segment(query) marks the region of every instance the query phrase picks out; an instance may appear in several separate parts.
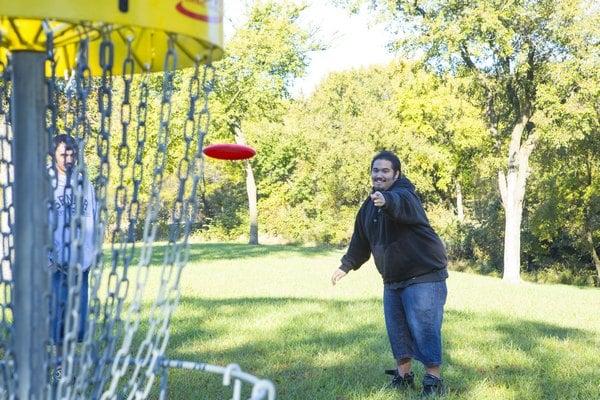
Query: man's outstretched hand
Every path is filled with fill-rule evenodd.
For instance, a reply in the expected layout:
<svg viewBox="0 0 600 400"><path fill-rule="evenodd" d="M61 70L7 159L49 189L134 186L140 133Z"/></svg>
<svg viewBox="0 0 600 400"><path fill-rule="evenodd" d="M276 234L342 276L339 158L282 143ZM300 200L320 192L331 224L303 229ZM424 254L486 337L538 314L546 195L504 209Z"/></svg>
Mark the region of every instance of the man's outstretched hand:
<svg viewBox="0 0 600 400"><path fill-rule="evenodd" d="M382 207L384 206L386 202L385 197L381 192L377 191L373 193L370 196L373 202L376 207Z"/></svg>
<svg viewBox="0 0 600 400"><path fill-rule="evenodd" d="M332 275L331 278L332 285L334 285L341 279L348 274L339 268L335 270Z"/></svg>

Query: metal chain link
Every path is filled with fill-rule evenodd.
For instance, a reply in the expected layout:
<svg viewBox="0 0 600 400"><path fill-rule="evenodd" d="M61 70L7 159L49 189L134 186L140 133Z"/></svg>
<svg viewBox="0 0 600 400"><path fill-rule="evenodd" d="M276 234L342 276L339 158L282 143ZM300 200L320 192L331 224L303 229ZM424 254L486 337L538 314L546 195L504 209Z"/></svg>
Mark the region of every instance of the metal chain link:
<svg viewBox="0 0 600 400"><path fill-rule="evenodd" d="M137 121L136 128L136 148L134 162L131 173L133 189L132 197L128 210L129 229L127 235L127 242L130 247L127 257L132 257L135 245L137 227L141 210L140 197L144 173L143 157L147 138L147 123L149 100L149 86L150 72L146 67L139 86L139 99L136 112ZM139 328L141 320L141 304L146 283L148 278L149 264L139 264L135 288L126 318L125 335L123 342L114 359L111 372L113 377L109 391L113 394L120 380L124 375L129 367L131 358L130 352L134 336Z"/></svg>
<svg viewBox="0 0 600 400"><path fill-rule="evenodd" d="M55 57L54 37L54 33L48 21L43 21L42 25L46 38L46 56L45 69L50 72L45 81L47 89L47 100L45 120L45 128L49 150L52 149L53 137L58 134L58 91L56 85L56 73L57 65ZM55 171L55 162L54 157L51 157L47 177L50 183L45 186L48 188L47 198L48 210L48 215L52 216L49 220L47 236L47 253L52 257L55 253L53 236L58 224L57 211L55 207L54 192L58 181L52 177L50 172ZM48 364L44 367L49 377L53 372L53 368L57 365L57 360L53 358L51 351L52 347L52 343L49 334L44 340L49 353L45 359ZM52 312L49 312L46 322L47 327L51 327ZM49 290L46 294L46 301L49 305L51 301L51 294ZM43 271L51 275L51 269L47 268ZM51 392L50 382L48 382L47 392ZM52 262L50 259L48 265Z"/></svg>
<svg viewBox="0 0 600 400"><path fill-rule="evenodd" d="M91 86L89 81L90 77L90 70L88 64L88 56L89 40L86 36L79 41L76 68L71 77L71 88L67 87L66 92L68 103L74 105L69 107L67 112L73 112L75 117L71 126L66 126L69 134L75 138L77 145L77 161L72 169L66 176L65 197L71 194L73 200L65 202L64 214L65 222L63 229L63 250L68 250L68 258L61 259L67 265L68 298L64 318L64 330L62 362L62 377L59 382L57 390L57 398L71 398L74 389L72 383L75 379L79 369L80 361L76 354L76 347L81 320L84 316L80 314L83 279L84 259L84 230L82 224L82 219L84 212L84 202L89 183L87 176L87 168L84 150L89 131L89 125L87 109L87 101Z"/></svg>
<svg viewBox="0 0 600 400"><path fill-rule="evenodd" d="M159 128L157 138L157 144L154 162L151 189L151 196L149 201L144 229L144 240L140 262L140 269L149 265L152 253L152 246L156 233L156 223L160 205L160 196L162 188L169 139L172 105L171 101L174 89L174 77L177 64L177 54L175 50L174 37L170 36L168 44L168 49L164 59L162 95L160 107ZM139 372L143 369L154 368L157 359L153 355L154 350L151 345L153 333L157 330L158 320L155 315L156 311L156 303L154 303L150 311L149 326L147 333L135 356L135 366L126 389L131 394L135 393L135 398L139 398L141 388L145 389L148 385L144 382L153 380L154 372L149 376L145 372L141 377ZM114 378L110 388L114 390L116 380ZM107 400L110 394L109 390L102 398Z"/></svg>
<svg viewBox="0 0 600 400"><path fill-rule="evenodd" d="M12 301L13 295L13 286L12 273L14 262L14 211L13 196L14 174L12 146L13 139L11 125L10 99L11 95L11 74L10 57L6 63L0 63L0 120L2 124L0 131L0 188L1 192L0 225L1 242L0 247L1 254L0 267L0 310L2 318L0 322L0 350L2 357L0 372L0 394L4 398L14 398L18 380L16 374L13 352L8 345L14 332L13 325L14 318Z"/></svg>
<svg viewBox="0 0 600 400"><path fill-rule="evenodd" d="M165 256L165 268L167 268L166 262L170 262L169 271L175 269L174 275L161 278L161 285L167 290L164 299L159 297L156 304L162 304L163 323L160 330L154 338L154 344L161 350L161 357L168 343L170 319L176 308L180 298L179 284L182 271L189 258L189 245L188 241L191 230L192 223L198 215L199 206L197 190L200 178L203 174L204 160L202 151L204 138L207 132L210 121L210 115L208 107L208 99L214 83L214 68L209 64L205 65L202 81L203 104L196 116L195 103L199 96L199 66L197 62L194 76L190 82L190 94L190 105L188 117L197 121L194 125L194 137L196 141L196 147L190 169L184 176L180 167L178 175L180 182L177 203L181 204L180 209L176 206L173 213L173 223L179 225L183 219L184 226L181 237L171 237L169 243L173 256L169 261ZM183 198L185 191L186 182L191 174L192 179L187 197ZM187 148L186 155L179 166L183 165L183 161L187 159ZM145 393L149 394L149 385ZM162 289L159 293L165 293Z"/></svg>
<svg viewBox="0 0 600 400"><path fill-rule="evenodd" d="M74 302L71 296L71 305L70 319L67 326L71 343L68 354L67 360L70 364L66 370L64 382L70 386L67 398L86 398L90 382L89 377L94 360L93 353L95 349L92 345L97 318L95 318L96 314L89 313L85 317L79 314L83 280L83 273L80 268L73 268L77 273L73 278L77 280L72 283L80 287L81 289L71 292L77 297ZM77 123L78 129L78 165L80 169L77 176L83 180L78 187L82 196L77 198L80 202L88 191L87 185L91 185L88 175L88 168L85 151L86 143L91 137L92 130L89 115L91 111L88 105L88 97L93 93L93 82L89 62L89 50L88 38L80 40L75 80L76 92L79 102ZM99 230L102 225L95 214L94 219L93 246L97 254L102 252L103 232ZM76 352L76 343L79 339L79 327L82 322L80 318L87 318L83 323L85 327L85 332L79 356ZM89 267L91 277L99 269L96 264L99 259L97 255ZM97 298L98 288L93 286L87 290L93 294L91 298ZM83 212L83 207L77 207L77 216L81 219ZM95 191L93 185L90 191ZM79 246L84 245L80 241ZM81 258L77 261L83 262ZM83 254L83 251L76 254Z"/></svg>
<svg viewBox="0 0 600 400"><path fill-rule="evenodd" d="M97 230L99 248L97 266L102 266L103 262L102 245L102 239L106 223L109 221L108 202L108 192L110 168L110 137L111 129L113 77L112 72L114 64L114 44L111 40L109 26L104 26L102 35L99 58L102 72L98 94L98 108L100 116L100 123L97 142L97 154L99 158L98 176L96 185L98 217L101 224ZM95 354L95 367L91 382L93 389L92 398L99 398L107 378L107 367L110 363L114 351L115 341L111 331L114 325L113 315L116 305L114 288L108 287L106 296L102 301L97 295L102 279L103 267L95 269L91 276L91 285L95 290L90 303L90 314L94 314L94 320L95 332L99 337L92 337L91 331L88 336L89 341L93 340L93 350ZM116 275L116 265L112 263L109 278Z"/></svg>
<svg viewBox="0 0 600 400"><path fill-rule="evenodd" d="M135 217L131 215L132 210L129 203L128 186L125 182L126 176L130 162L129 129L131 122L131 90L135 65L131 46L132 38L127 38L127 54L123 62L121 75L123 83L123 98L121 104L120 120L121 128L121 138L116 156L116 162L118 169L118 180L114 196L115 220L111 240L111 269L108 279L108 289L107 298L111 299L109 304L113 309L104 309L105 315L111 315L112 319L109 326L111 335L108 348L111 356L115 353L117 346L126 332L121 314L129 288L128 270L133 259L133 252L135 248L135 232L137 220L139 216L139 208L135 212ZM140 173L143 169L141 167L145 137L145 132L141 150L139 138L137 144L137 156L133 167ZM111 358L104 366L106 370L104 382L114 382L114 377L109 379L110 365L115 364ZM139 184L142 176L138 176L133 201L139 204ZM144 107L147 107L147 91L143 96ZM129 213L126 225L124 220L125 212Z"/></svg>
<svg viewBox="0 0 600 400"><path fill-rule="evenodd" d="M164 62L158 129L148 138L151 75L148 66L143 66L138 91L134 90L136 61L132 47L132 40L110 24L99 27L101 40L99 58L102 75L96 82L92 80L89 65L89 42L87 36L80 39L75 70L62 91L56 73L56 58L52 30L47 23L44 31L47 37L48 105L45 111L47 138L52 139L61 130L75 137L78 145L77 160L71 178L66 179L65 194L72 196L71 209L66 210L61 249L53 249L50 243L47 250L52 254L59 252L67 274L69 293L64 322L62 377L57 383L48 385L52 397L63 399L140 399L148 397L160 368L165 368L164 355L169 339L169 326L180 297L180 281L183 269L189 258L189 237L202 205L199 201L204 167L203 144L210 122L208 99L214 85L215 69L198 57L192 71L181 73L187 77L187 110L181 136L171 135L177 66L177 36L170 35ZM11 148L12 133L7 122L10 86L6 66L0 64L0 118L6 121L0 132L0 189L3 198L0 207L1 237L0 304L0 348L3 358L0 362L0 387L13 394L9 385L14 385L12 356L1 336L12 334L11 281L4 276L4 265L12 266L12 155L4 153ZM82 237L82 211L87 184L88 165L94 169L97 212L94 230L95 259L90 270L90 299L84 341L78 346L78 328L81 321L80 306L84 245ZM162 207L169 211L168 241L165 245L158 290L148 310L147 329L141 330L142 313L159 221L159 213ZM112 36L126 39L127 52L122 64L121 81L114 87L115 47ZM136 236L142 217L144 226L134 290L130 294L130 271L136 248ZM166 204L163 187L171 167L175 168L176 196ZM86 145L93 136L97 158L86 160ZM104 236L110 225L110 247L105 258L102 249ZM97 119L89 115L94 111L88 105L97 100ZM55 215L53 191L49 196L49 210ZM113 114L114 101L122 95L120 109ZM121 318L126 300L130 300L126 316ZM151 158L147 154L149 143L153 144ZM112 119L120 118L113 128L121 134L113 132ZM50 234L57 228L55 216ZM48 365L47 372L52 372L54 365ZM143 199L147 194L149 198L145 207ZM8 232L4 228L5 218L9 226ZM134 118L132 105L137 103ZM96 97L91 90L97 85ZM235 393L239 396L239 382Z"/></svg>
<svg viewBox="0 0 600 400"><path fill-rule="evenodd" d="M169 326L171 318L179 300L179 286L182 270L186 263L189 255L188 239L191 230L192 218L196 216L198 203L197 189L203 165L203 155L202 151L203 141L211 117L208 111L208 97L214 81L214 68L208 64L204 69L202 84L200 85L199 72L199 60L197 60L188 88L189 103L187 117L184 127L184 139L186 147L183 156L178 163L178 173L179 187L173 208L169 241L166 247L158 296L154 304L161 310L155 315L156 323L151 325L157 331L147 333L151 340L148 348L152 356L147 364L145 374L145 387L137 392L138 398L144 398L148 396L169 339ZM199 109L196 104L202 94L203 103ZM189 184L188 181L190 176L194 177ZM181 226L182 220L184 225L182 230ZM195 141L196 147L191 146Z"/></svg>
<svg viewBox="0 0 600 400"><path fill-rule="evenodd" d="M48 21L44 21L42 25L46 36L46 70L50 72L49 76L46 80L47 91L46 120L45 128L48 135L48 144L52 143L52 139L56 135L58 130L57 126L58 116L58 106L56 84L56 72L57 64L55 58L54 37L54 33Z"/></svg>

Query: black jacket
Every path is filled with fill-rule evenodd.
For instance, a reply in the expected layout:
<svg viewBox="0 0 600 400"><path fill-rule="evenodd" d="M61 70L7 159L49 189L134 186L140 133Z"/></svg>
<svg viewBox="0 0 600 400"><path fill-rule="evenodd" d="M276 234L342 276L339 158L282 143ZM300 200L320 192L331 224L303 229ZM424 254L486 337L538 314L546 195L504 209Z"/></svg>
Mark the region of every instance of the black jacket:
<svg viewBox="0 0 600 400"><path fill-rule="evenodd" d="M433 272L445 269L447 264L446 252L442 242L430 225L420 200L416 194L414 185L405 177L400 177L387 191L382 192L386 201L383 208L376 207L371 199L367 198L361 207L356 217L354 232L347 253L343 256L341 269L347 272L352 269L357 269L369 259L372 252L375 264L385 283L401 282Z"/></svg>

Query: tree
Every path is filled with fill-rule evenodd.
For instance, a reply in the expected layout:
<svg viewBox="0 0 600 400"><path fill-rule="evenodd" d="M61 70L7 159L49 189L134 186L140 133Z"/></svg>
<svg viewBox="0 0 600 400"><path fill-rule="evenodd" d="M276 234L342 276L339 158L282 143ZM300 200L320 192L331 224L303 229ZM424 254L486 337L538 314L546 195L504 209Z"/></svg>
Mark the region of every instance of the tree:
<svg viewBox="0 0 600 400"><path fill-rule="evenodd" d="M436 210L438 227L444 229L456 227L456 203L454 185L460 180L466 183L466 193L472 196L470 178L462 164L475 165L480 149L487 147L485 130L480 111L472 105L458 92L459 80L453 80L448 84L432 74L415 68L413 63L392 63L388 65L331 74L315 91L312 96L293 105L284 119L284 125L263 126L259 146L266 155L257 160L257 172L269 186L260 191L267 194L260 204L269 218L269 228L272 234L291 237L296 240L307 240L340 244L347 241L357 205L365 199L370 185L368 171L370 157L380 150L389 149L397 152L403 163L403 170L416 184L428 207Z"/></svg>
<svg viewBox="0 0 600 400"><path fill-rule="evenodd" d="M244 144L248 142L244 127L247 122L263 119L271 121L282 119L289 96L289 87L293 79L302 74L306 69L308 52L317 48L310 41L309 34L298 25L298 19L303 8L290 2L256 1L249 13L247 21L235 34L226 47L226 57L216 65L219 75L215 88L215 104L211 106L215 120L214 124L221 137L228 136L234 138L237 143ZM249 243L258 245L258 218L256 182L251 161L244 161L250 221L250 234Z"/></svg>
<svg viewBox="0 0 600 400"><path fill-rule="evenodd" d="M394 70L394 75L398 75L401 82L397 87L396 93L397 105L397 117L403 130L411 133L404 139L405 145L408 149L406 156L409 160L422 160L414 163L413 171L418 170L419 174L430 178L419 186L421 192L426 191L431 192L435 197L436 202L445 203L448 209L453 210L459 223L464 222L463 185L472 179L473 168L465 168L465 165L474 165L490 145L489 137L485 133L485 125L480 111L468 100L468 96L462 92L466 80L459 78L437 76L420 68L418 63Z"/></svg>
<svg viewBox="0 0 600 400"><path fill-rule="evenodd" d="M576 57L560 64L553 65L550 72L553 78L552 83L545 87L540 98L544 111L544 118L538 122L539 129L544 131L544 155L539 162L542 166L539 193L534 200L537 206L533 218L533 226L538 236L550 242L557 242L560 237L566 235L569 239L567 245L578 249L580 254L587 254L591 264L595 269L600 285L600 260L598 242L600 238L600 155L600 73L598 69L600 50L594 41L584 40L578 43ZM598 27L598 22L592 26Z"/></svg>
<svg viewBox="0 0 600 400"><path fill-rule="evenodd" d="M470 77L481 98L481 106L485 113L489 131L498 153L505 153L505 165L498 170L498 185L505 214L503 280L514 283L520 282L520 233L526 184L530 172L529 159L540 138L540 132L536 128L536 120L539 116L539 89L550 81L549 66L572 57L575 51L574 47L584 36L583 32L567 29L578 20L588 18L577 0L545 0L505 1L485 0L474 2L443 0L425 2L388 0L381 3L396 21L411 25L403 32L405 36L397 42L398 48L408 51L418 50L422 54L426 66L440 73L447 72L457 76Z"/></svg>

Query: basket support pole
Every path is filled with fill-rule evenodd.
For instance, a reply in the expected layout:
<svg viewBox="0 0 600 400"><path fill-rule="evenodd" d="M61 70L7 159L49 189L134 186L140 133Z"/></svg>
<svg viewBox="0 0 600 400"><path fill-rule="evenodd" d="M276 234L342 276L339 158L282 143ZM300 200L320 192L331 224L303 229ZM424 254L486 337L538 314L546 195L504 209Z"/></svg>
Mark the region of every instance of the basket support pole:
<svg viewBox="0 0 600 400"><path fill-rule="evenodd" d="M47 375L46 348L48 334L49 306L48 302L49 284L47 269L48 259L46 242L49 230L47 199L49 192L46 169L48 142L44 120L47 101L47 91L44 78L45 52L18 51L13 53L12 64L13 95L11 100L13 137L14 173L14 201L15 215L14 238L15 248L14 271L14 325L13 340L11 346L14 353L17 373L18 385L18 399L43 399L46 388Z"/></svg>

